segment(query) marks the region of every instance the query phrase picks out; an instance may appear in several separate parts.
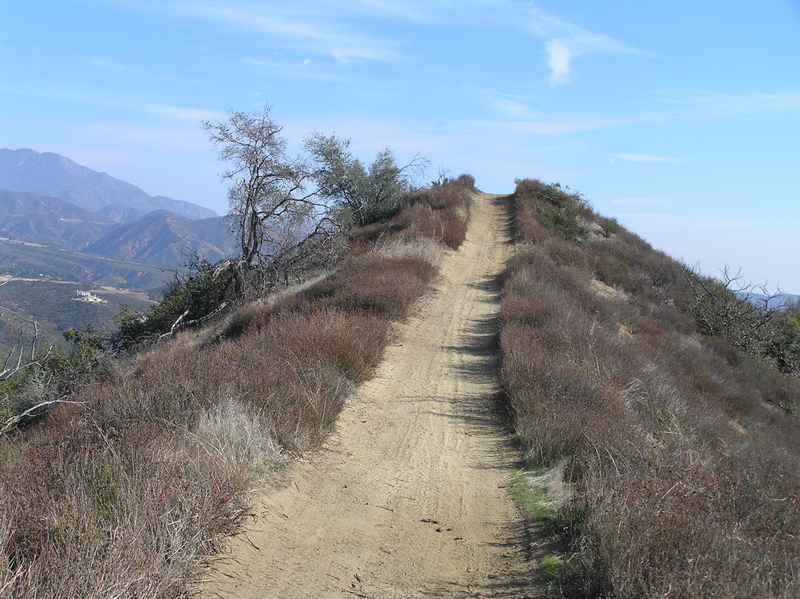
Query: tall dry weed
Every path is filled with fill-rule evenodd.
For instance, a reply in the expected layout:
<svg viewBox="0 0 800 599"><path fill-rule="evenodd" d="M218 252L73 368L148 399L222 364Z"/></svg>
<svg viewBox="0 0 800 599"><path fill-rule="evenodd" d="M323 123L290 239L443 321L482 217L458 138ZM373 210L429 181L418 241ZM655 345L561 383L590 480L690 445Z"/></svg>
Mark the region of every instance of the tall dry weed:
<svg viewBox="0 0 800 599"><path fill-rule="evenodd" d="M466 178L421 195L396 222L377 224L353 236L353 249L332 275L297 289L294 295L248 304L208 330L181 333L164 342L111 362L75 392L75 404L54 411L40 424L0 441L0 595L18 598L138 597L167 598L186 596L186 585L225 536L236 529L248 509L248 497L255 484L284 465L290 457L315 446L328 431L353 387L371 376L387 343L391 319L403 318L435 275L444 243L456 248L465 233L470 198ZM380 239L379 252L372 244Z"/></svg>
<svg viewBox="0 0 800 599"><path fill-rule="evenodd" d="M622 228L597 219L606 236L568 242L548 211L565 200L561 188L549 189L539 181L525 181L517 189L517 229L526 245L509 263L501 309L502 375L527 460L539 467L563 466L564 482L571 486L570 498L551 521L567 553L551 587L552 595L582 597L794 597L800 595L799 549L796 541L800 528L800 450L800 421L775 407L800 397L796 381L763 369L748 356L698 334L691 317L680 310L686 303L685 269ZM592 216L587 207L577 207L584 217ZM595 278L612 287L611 291L593 282Z"/></svg>

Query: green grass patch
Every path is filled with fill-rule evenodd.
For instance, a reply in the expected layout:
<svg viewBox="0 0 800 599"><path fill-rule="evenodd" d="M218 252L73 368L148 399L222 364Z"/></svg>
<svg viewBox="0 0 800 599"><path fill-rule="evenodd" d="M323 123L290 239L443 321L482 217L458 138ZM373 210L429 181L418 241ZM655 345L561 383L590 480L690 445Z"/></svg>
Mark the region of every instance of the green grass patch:
<svg viewBox="0 0 800 599"><path fill-rule="evenodd" d="M512 476L511 489L512 496L518 505L533 519L537 521L548 521L555 515L556 510L548 504L549 495L546 490L532 483L532 478L536 478L544 475L544 470L540 471L534 470L534 471L522 469L515 470Z"/></svg>

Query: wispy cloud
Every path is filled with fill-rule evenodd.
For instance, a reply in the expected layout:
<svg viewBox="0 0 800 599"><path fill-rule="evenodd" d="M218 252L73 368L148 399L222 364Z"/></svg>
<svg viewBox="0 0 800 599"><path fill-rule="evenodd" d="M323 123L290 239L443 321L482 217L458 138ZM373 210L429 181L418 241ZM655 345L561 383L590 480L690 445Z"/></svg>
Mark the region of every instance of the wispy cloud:
<svg viewBox="0 0 800 599"><path fill-rule="evenodd" d="M556 86L562 85L570 82L573 60L581 55L594 53L613 54L633 54L643 56L652 56L652 54L630 45L626 44L608 36L588 31L572 26L565 26L565 35L547 40L543 46L547 57L547 65L551 71L549 79L551 85Z"/></svg>
<svg viewBox="0 0 800 599"><path fill-rule="evenodd" d="M518 17L523 26L537 36L546 38L544 45L547 66L550 70L550 85L559 86L570 82L571 78L573 61L582 55L595 53L606 54L623 54L653 57L651 52L645 50L619 40L608 35L587 29L545 11L532 3L522 3L524 13Z"/></svg>
<svg viewBox="0 0 800 599"><path fill-rule="evenodd" d="M545 118L530 120L485 120L465 121L463 125L488 130L502 131L517 136L525 136L536 135L547 136L597 130L611 126L611 122L601 118L583 117L577 115L573 117L561 117Z"/></svg>
<svg viewBox="0 0 800 599"><path fill-rule="evenodd" d="M618 154L612 159L612 163L616 159L632 162L649 163L678 163L685 162L685 159L676 157L654 156L645 154L627 153L625 154Z"/></svg>
<svg viewBox="0 0 800 599"><path fill-rule="evenodd" d="M772 114L800 113L800 91L796 90L779 93L754 92L738 94L724 93L708 90L666 90L655 93L655 98L664 108L662 113L669 118L699 118Z"/></svg>
<svg viewBox="0 0 800 599"><path fill-rule="evenodd" d="M71 129L75 140L91 140L92 145L115 148L124 147L129 150L138 149L150 149L156 151L177 150L203 151L208 153L208 141L196 124L192 123L177 123L170 126L144 125L140 122L105 121L96 123L76 124Z"/></svg>
<svg viewBox="0 0 800 599"><path fill-rule="evenodd" d="M201 0L193 2L174 0L152 3L139 0L105 0L123 8L180 19L203 21L254 33L268 35L307 53L326 54L343 63L359 59L379 61L397 61L403 57L400 42L389 37L372 34L373 28L366 28L355 18L376 3L348 2L335 5L317 0L300 3L295 1L279 0L267 3L243 0Z"/></svg>
<svg viewBox="0 0 800 599"><path fill-rule="evenodd" d="M497 116L497 120L485 119L470 121L469 126L484 128L493 128L517 135L552 135L602 129L620 124L620 120L609 116L588 114L550 113L538 109L530 103L532 99L521 96L502 93L495 90L472 87L466 87L466 91L474 95L480 102L489 106Z"/></svg>
<svg viewBox="0 0 800 599"><path fill-rule="evenodd" d="M98 107L106 107L149 114L177 121L195 121L214 119L223 119L225 115L215 111L187 106L180 106L164 103L145 96L136 97L120 93L106 93L70 86L52 87L40 86L16 87L5 91L22 95Z"/></svg>
<svg viewBox="0 0 800 599"><path fill-rule="evenodd" d="M299 80L312 80L329 82L344 81L345 77L328 69L322 68L315 68L313 59L307 57L302 60L276 58L272 59L245 58L240 61L243 65L260 72L272 74L287 78Z"/></svg>
<svg viewBox="0 0 800 599"><path fill-rule="evenodd" d="M582 54L598 53L650 55L647 52L609 36L579 26L541 8L535 2L512 0L464 0L457 3L451 0L342 0L334 4L326 0L276 0L266 3L249 0L200 0L193 2L170 0L153 3L142 0L101 0L128 9L165 15L174 18L200 20L273 36L308 52L326 54L343 63L360 59L390 62L408 58L408 51L403 41L390 35L378 35L373 32L386 29L375 26L389 22L400 22L418 26L449 27L467 25L484 29L512 28L546 40L544 46L547 64L551 71L550 81L554 86L569 82L573 61Z"/></svg>

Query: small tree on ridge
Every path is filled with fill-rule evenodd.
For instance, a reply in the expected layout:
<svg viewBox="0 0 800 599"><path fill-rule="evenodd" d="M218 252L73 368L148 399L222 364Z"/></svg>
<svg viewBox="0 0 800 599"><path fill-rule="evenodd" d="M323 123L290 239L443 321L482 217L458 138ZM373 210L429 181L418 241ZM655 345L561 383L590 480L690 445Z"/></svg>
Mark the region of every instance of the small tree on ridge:
<svg viewBox="0 0 800 599"><path fill-rule="evenodd" d="M230 168L223 173L222 177L231 181L228 196L231 215L235 217L240 253L238 260L239 270L257 270L268 277L267 286L289 269L304 252L304 247L320 236L331 232L327 206L318 200L317 190L308 190L312 175L302 158L290 158L286 152L286 140L281 136L282 128L271 119L270 106L266 105L260 113L253 114L231 111L226 122L204 122L203 127L218 150L220 159L230 164Z"/></svg>

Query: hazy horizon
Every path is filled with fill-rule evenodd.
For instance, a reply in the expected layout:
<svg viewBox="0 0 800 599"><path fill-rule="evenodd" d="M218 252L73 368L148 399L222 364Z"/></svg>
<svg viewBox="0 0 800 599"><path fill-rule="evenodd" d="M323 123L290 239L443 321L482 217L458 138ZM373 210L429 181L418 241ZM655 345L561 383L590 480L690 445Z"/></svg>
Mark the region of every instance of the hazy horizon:
<svg viewBox="0 0 800 599"><path fill-rule="evenodd" d="M295 152L314 129L352 139L353 149L366 160L387 146L403 161L420 152L431 160L430 179L442 171L471 173L484 192L512 192L515 178L534 177L566 185L584 194L598 212L617 219L656 247L716 275L727 264L753 282L800 293L800 276L793 257L800 251L800 174L796 134L800 111L800 75L794 63L800 49L800 3L790 0L729 4L653 5L621 0L612 3L492 0L455 3L443 1L353 0L332 4L315 0L160 2L138 0L48 0L9 5L2 26L0 146L59 153L82 165L136 185L149 194L193 202L224 214L226 189L217 176L223 168L199 125L202 119L224 119L228 110L257 111L267 102Z"/></svg>

